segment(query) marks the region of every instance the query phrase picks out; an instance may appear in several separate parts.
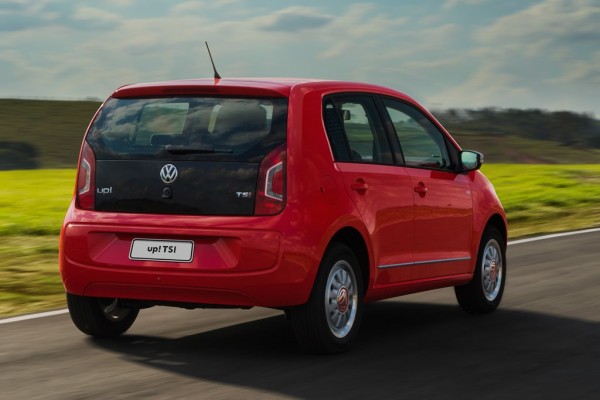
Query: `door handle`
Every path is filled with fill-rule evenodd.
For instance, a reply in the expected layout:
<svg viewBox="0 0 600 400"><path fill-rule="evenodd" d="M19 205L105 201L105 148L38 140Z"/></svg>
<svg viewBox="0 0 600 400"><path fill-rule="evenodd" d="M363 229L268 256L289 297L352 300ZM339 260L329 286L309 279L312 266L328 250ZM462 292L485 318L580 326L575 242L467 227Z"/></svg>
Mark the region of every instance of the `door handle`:
<svg viewBox="0 0 600 400"><path fill-rule="evenodd" d="M417 186L414 187L414 191L420 195L421 197L425 196L428 191L428 189L423 182L419 182Z"/></svg>
<svg viewBox="0 0 600 400"><path fill-rule="evenodd" d="M365 180L361 178L358 178L355 182L351 184L351 189L357 191L364 191L368 190L369 187Z"/></svg>

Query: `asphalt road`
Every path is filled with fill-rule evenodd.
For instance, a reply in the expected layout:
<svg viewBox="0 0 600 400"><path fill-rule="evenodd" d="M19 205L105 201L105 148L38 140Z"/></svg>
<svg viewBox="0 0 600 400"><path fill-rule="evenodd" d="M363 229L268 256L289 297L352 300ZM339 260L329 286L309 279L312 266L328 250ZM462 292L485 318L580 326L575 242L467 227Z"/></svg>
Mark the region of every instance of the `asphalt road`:
<svg viewBox="0 0 600 400"><path fill-rule="evenodd" d="M94 340L79 333L71 323L68 314L0 325L0 399L268 399L283 398L332 399L426 399L589 399L600 399L600 236L599 232L509 246L508 281L502 305L496 313L486 316L468 316L457 306L451 288L376 303L368 306L358 342L349 353L336 356L314 356L298 351L289 324L281 313L265 309L241 310L183 310L163 308L144 310L128 334L117 340Z"/></svg>

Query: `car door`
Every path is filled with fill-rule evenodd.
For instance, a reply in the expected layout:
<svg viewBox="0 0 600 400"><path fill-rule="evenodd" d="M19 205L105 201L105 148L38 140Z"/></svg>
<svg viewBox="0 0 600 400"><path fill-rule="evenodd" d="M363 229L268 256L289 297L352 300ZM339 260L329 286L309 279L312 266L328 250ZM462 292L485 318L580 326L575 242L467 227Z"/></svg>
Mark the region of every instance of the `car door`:
<svg viewBox="0 0 600 400"><path fill-rule="evenodd" d="M471 264L472 220L472 199L469 179L467 175L456 172L457 150L449 141L444 133L423 113L415 107L399 100L387 98L382 101L395 137L398 141L400 153L397 158L403 162L404 168L411 180L414 203L414 225L413 244L414 264L405 267L411 270L410 279L420 279L444 276L468 272Z"/></svg>
<svg viewBox="0 0 600 400"><path fill-rule="evenodd" d="M329 97L325 99L323 111L324 122L338 170L342 176L346 192L354 204L371 236L372 248L377 265L385 265L412 262L413 207L412 180L405 170L395 165L383 124L377 110L373 96L357 94L344 94ZM387 283L394 281L387 277Z"/></svg>

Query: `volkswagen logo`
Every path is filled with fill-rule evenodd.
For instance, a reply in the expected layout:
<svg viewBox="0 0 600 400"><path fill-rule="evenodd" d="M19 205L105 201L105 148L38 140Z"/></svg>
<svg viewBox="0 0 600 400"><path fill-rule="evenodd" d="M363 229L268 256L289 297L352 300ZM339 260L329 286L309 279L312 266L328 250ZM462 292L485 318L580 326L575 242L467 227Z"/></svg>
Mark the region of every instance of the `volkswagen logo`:
<svg viewBox="0 0 600 400"><path fill-rule="evenodd" d="M169 184L175 181L178 175L178 173L177 169L174 165L170 164L168 164L163 166L160 172L160 176L163 182L167 184Z"/></svg>

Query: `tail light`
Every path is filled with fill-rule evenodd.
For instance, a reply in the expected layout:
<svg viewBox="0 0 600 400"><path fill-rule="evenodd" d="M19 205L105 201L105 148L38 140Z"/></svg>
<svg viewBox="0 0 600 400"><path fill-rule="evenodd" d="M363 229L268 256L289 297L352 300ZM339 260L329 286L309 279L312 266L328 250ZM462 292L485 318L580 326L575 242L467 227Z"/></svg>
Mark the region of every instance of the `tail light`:
<svg viewBox="0 0 600 400"><path fill-rule="evenodd" d="M275 215L279 213L284 209L286 200L286 153L284 144L271 151L263 160L260 165L258 186L255 205L255 215Z"/></svg>
<svg viewBox="0 0 600 400"><path fill-rule="evenodd" d="M84 141L78 170L76 196L78 207L82 209L93 210L95 205L95 156L91 148L88 143Z"/></svg>

